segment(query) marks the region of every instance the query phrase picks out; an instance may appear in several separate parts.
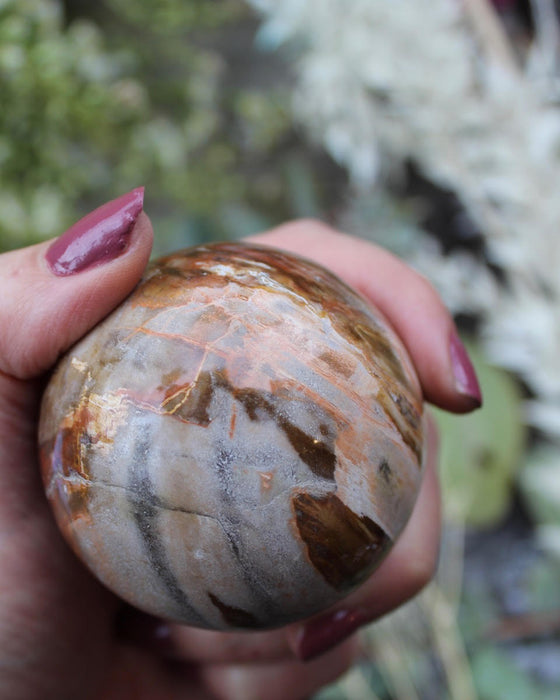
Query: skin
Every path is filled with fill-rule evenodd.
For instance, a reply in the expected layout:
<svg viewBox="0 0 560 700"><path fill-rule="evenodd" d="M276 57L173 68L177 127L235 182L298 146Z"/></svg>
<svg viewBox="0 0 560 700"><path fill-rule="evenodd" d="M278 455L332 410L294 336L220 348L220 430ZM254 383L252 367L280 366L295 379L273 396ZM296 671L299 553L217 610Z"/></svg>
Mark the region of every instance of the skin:
<svg viewBox="0 0 560 700"><path fill-rule="evenodd" d="M249 700L260 698L290 700L305 699L348 669L361 652L355 636L309 662L297 659L306 623L275 631L251 634L224 634L159 623L131 611L93 579L69 550L56 529L40 481L35 444L38 407L45 376L65 350L107 314L131 291L143 272L151 251L152 231L148 218L140 215L127 250L116 259L66 278L55 277L44 260L49 242L0 256L1 302L0 309L0 499L0 696L17 700L53 699L114 700ZM252 240L297 252L328 266L384 312L405 343L416 366L425 399L456 413L473 409L473 401L457 391L448 350L453 321L429 283L384 250L333 231L314 221L295 221ZM373 621L412 597L431 579L437 562L440 525L439 494L435 467L436 437L430 428L426 475L414 513L403 535L377 573L341 606L359 612L361 621Z"/></svg>

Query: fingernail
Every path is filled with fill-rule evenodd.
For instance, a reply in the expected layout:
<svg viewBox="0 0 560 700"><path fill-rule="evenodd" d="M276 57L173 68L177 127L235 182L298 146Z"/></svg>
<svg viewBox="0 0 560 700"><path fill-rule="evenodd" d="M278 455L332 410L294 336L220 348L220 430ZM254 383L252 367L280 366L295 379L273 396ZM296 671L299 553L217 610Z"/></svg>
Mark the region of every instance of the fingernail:
<svg viewBox="0 0 560 700"><path fill-rule="evenodd" d="M350 610L339 610L333 613L323 616L307 623L301 630L296 641L296 654L301 661L308 661L326 652L342 642L349 637L360 627L364 625L367 621L361 612Z"/></svg>
<svg viewBox="0 0 560 700"><path fill-rule="evenodd" d="M121 255L127 249L132 229L143 207L144 187L139 187L124 195L103 205L87 215L76 223L54 242L47 251L46 261L56 276L68 276L105 263Z"/></svg>
<svg viewBox="0 0 560 700"><path fill-rule="evenodd" d="M480 407L482 404L482 396L478 380L473 366L466 350L464 346L456 332L452 332L450 339L450 355L455 381L456 388L459 393L471 399L473 403L473 407Z"/></svg>

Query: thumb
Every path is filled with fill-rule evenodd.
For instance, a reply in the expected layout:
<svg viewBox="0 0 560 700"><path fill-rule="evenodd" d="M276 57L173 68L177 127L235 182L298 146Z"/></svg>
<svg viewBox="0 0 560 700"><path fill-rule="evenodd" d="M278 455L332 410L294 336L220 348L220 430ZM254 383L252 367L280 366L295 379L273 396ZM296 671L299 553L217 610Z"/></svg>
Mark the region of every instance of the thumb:
<svg viewBox="0 0 560 700"><path fill-rule="evenodd" d="M152 240L151 224L143 211L143 188L138 188L98 208L76 223L58 239L0 255L0 371L20 379L28 379L40 375L54 364L59 356L107 314L132 291L144 270L150 255Z"/></svg>

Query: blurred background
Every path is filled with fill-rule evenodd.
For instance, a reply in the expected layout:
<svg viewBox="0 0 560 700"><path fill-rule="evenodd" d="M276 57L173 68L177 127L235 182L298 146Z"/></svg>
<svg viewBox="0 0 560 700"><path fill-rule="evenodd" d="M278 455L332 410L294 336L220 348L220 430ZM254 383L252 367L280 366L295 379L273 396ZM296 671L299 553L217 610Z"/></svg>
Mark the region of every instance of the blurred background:
<svg viewBox="0 0 560 700"><path fill-rule="evenodd" d="M485 398L485 408L471 416L458 418L436 413L441 432L445 524L440 565L436 580L413 602L364 632L364 661L316 700L387 700L559 698L560 681L560 195L560 3L550 0L107 0L0 0L0 251L22 246L57 235L89 209L138 185L146 185L146 207L156 230L156 254L209 240L235 239L295 217L312 216L392 249L433 281L454 313L477 366Z"/></svg>

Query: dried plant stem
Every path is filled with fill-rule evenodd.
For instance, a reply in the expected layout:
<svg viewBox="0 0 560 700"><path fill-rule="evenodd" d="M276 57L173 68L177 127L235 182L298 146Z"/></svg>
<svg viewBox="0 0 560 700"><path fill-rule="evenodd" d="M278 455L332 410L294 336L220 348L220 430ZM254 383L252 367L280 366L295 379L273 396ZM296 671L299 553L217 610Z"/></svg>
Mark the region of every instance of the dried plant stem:
<svg viewBox="0 0 560 700"><path fill-rule="evenodd" d="M487 0L463 0L465 14L472 26L481 44L483 50L489 60L506 69L513 74L520 74L519 67L514 52L501 23L494 9Z"/></svg>
<svg viewBox="0 0 560 700"><path fill-rule="evenodd" d="M437 584L432 584L422 597L422 602L427 608L427 617L431 625L434 645L446 676L449 694L451 700L478 700L467 655L458 627L455 610Z"/></svg>
<svg viewBox="0 0 560 700"><path fill-rule="evenodd" d="M359 698L361 700L379 700L379 698L373 690L367 680L362 670L359 666L354 666L344 677L339 683L339 688L348 700L355 700Z"/></svg>
<svg viewBox="0 0 560 700"><path fill-rule="evenodd" d="M463 577L465 562L465 543L466 533L465 514L471 506L470 499L464 499L461 508L456 508L444 518L444 533L439 568L435 580L439 589L445 597L451 609L457 614L461 603L463 590Z"/></svg>
<svg viewBox="0 0 560 700"><path fill-rule="evenodd" d="M400 700L419 700L419 696L415 688L414 683L406 666L407 649L403 648L402 638L398 631L390 625L386 625L383 630L382 643L377 640L375 647L375 655L379 662L379 672L383 675L388 686L392 689L394 697Z"/></svg>

